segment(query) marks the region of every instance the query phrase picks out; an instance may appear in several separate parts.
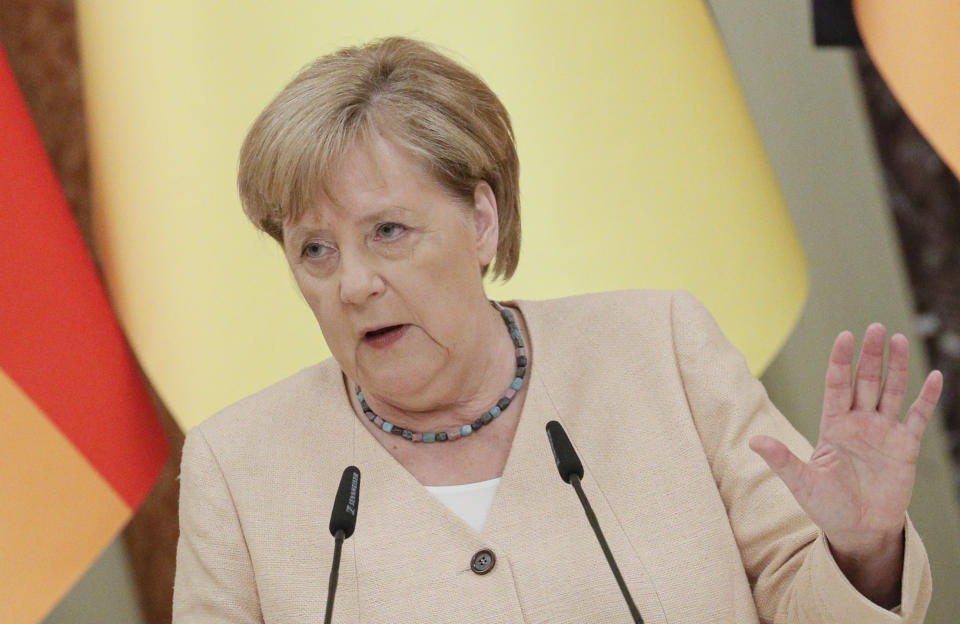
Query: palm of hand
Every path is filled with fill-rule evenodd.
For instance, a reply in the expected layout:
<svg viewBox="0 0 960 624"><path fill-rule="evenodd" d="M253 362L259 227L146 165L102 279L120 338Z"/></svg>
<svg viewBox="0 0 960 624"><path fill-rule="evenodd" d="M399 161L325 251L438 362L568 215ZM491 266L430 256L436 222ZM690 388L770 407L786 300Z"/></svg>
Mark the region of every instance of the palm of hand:
<svg viewBox="0 0 960 624"><path fill-rule="evenodd" d="M766 436L756 436L749 443L787 485L802 508L824 532L833 544L852 551L864 549L902 530L916 472L915 465L921 438L938 399L942 385L942 376L936 370L929 375L917 399L902 422L900 418L907 387L908 341L899 333L891 341L886 380L882 375L885 331L882 325L875 324L868 327L854 382L851 375L854 348L853 337L848 331L840 334L834 344L827 371L823 410L818 443L809 461L805 463L792 454L782 443Z"/></svg>
<svg viewBox="0 0 960 624"><path fill-rule="evenodd" d="M920 442L898 422L892 423L882 415L867 411L852 412L825 419L821 426L820 438L811 458L803 467L792 491L797 500L814 522L836 541L844 537L854 542L855 538L898 532L903 526L904 514L910 499L915 473L916 448Z"/></svg>

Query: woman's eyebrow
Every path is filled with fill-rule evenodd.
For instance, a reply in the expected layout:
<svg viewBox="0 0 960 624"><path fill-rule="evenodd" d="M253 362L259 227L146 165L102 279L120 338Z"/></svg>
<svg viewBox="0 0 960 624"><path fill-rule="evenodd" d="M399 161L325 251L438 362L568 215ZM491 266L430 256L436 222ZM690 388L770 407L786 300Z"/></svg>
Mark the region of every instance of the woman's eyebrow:
<svg viewBox="0 0 960 624"><path fill-rule="evenodd" d="M364 224L374 223L405 216L413 211L406 207L398 205L392 205L362 217L358 222Z"/></svg>

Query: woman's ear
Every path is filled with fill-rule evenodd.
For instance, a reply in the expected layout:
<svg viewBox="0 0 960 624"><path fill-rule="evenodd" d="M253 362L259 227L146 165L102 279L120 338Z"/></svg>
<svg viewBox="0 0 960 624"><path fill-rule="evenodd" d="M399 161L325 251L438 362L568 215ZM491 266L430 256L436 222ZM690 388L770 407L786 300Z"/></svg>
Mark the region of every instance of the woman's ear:
<svg viewBox="0 0 960 624"><path fill-rule="evenodd" d="M499 238L499 229L498 212L495 194L489 184L485 181L481 181L476 184L474 191L474 215L477 243L478 260L481 266L486 267L492 262L496 254Z"/></svg>

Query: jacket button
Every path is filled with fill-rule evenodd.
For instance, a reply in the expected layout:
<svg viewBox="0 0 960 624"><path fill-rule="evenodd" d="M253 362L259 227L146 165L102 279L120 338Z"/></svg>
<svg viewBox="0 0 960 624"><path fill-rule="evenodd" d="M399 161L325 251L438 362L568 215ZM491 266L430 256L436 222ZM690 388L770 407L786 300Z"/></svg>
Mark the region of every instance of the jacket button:
<svg viewBox="0 0 960 624"><path fill-rule="evenodd" d="M471 561L471 570L480 576L487 573L494 567L496 560L494 553L488 549L482 549L474 554Z"/></svg>

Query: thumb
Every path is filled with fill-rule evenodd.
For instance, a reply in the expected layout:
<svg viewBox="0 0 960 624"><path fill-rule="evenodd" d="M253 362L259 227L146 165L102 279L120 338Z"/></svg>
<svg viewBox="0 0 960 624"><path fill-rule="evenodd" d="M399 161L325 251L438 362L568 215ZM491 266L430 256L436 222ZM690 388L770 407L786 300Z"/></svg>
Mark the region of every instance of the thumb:
<svg viewBox="0 0 960 624"><path fill-rule="evenodd" d="M750 448L763 458L772 471L784 482L791 492L794 492L799 484L801 474L805 464L790 451L782 442L765 435L759 435L751 438L749 444Z"/></svg>

